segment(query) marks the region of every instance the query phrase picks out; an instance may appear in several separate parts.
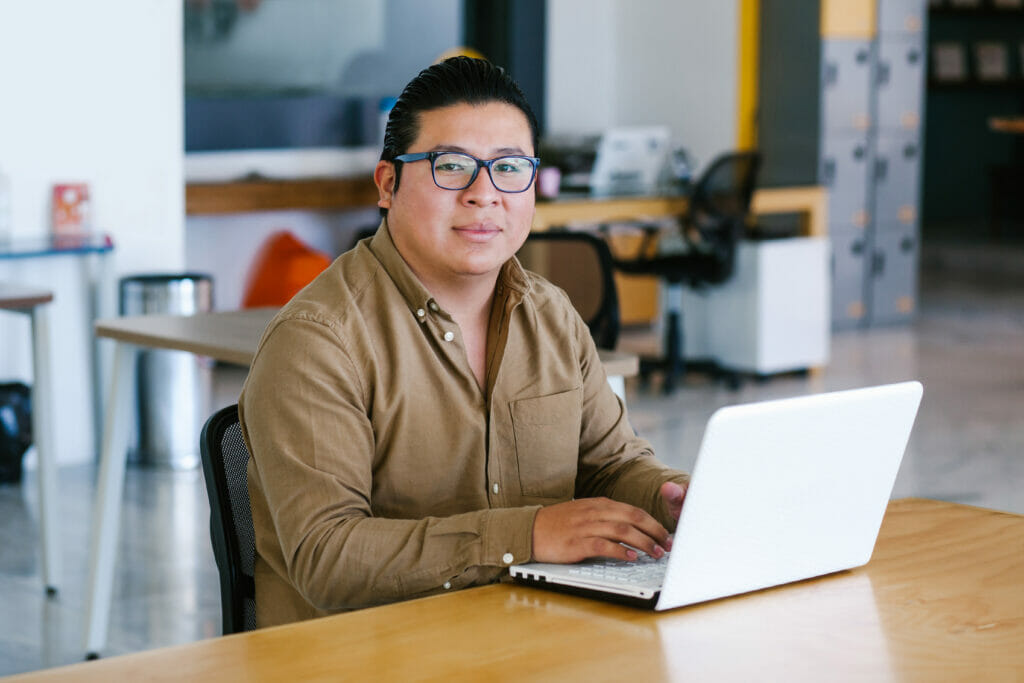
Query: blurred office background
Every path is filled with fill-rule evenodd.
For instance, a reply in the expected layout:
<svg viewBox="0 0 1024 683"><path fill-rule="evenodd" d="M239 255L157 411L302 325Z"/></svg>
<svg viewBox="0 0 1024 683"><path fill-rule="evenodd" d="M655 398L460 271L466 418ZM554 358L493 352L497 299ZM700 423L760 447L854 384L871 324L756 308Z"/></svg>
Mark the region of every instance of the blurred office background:
<svg viewBox="0 0 1024 683"><path fill-rule="evenodd" d="M634 379L626 387L633 423L671 465L689 467L707 415L718 405L912 378L923 380L926 397L894 495L921 495L1021 512L1024 364L1024 210L1020 185L1024 136L993 126L990 119L1024 115L1024 6L1011 0L800 0L651 0L637 4L619 0L111 0L98 2L0 3L0 169L10 181L10 243L48 235L51 185L60 181L87 182L91 189L93 227L114 239L101 315L117 314L113 280L132 273L200 271L213 276L215 310L239 308L250 266L267 238L285 229L321 252L334 255L348 249L355 234L378 223L371 192L354 188L353 206L303 199L262 205L240 197L239 184L266 179L299 187L328 176L341 190L363 181L378 157L382 115L404 82L449 50L473 50L507 67L519 79L539 114L546 138L588 138L620 126L668 126L673 146L685 149L696 173L722 151L758 147L766 154L762 185L830 184L831 349L822 372L751 379L737 392L695 373L670 397ZM56 443L60 474L65 574L57 597L45 598L40 580L35 474L31 451L22 484L0 486L0 604L0 675L70 663L80 658L97 437L89 401L92 381L81 365L90 340L76 264L60 260L2 259L0 278L55 289L55 335L72 349L53 354L59 390ZM219 600L201 472L132 467L128 472L109 646L112 655L216 636L219 629ZM0 318L0 380L31 381L30 349L23 320ZM660 344L657 300L630 321L620 338L621 349L644 352ZM214 406L233 403L245 372L226 366L215 369ZM219 199L212 204L186 202L195 188Z"/></svg>

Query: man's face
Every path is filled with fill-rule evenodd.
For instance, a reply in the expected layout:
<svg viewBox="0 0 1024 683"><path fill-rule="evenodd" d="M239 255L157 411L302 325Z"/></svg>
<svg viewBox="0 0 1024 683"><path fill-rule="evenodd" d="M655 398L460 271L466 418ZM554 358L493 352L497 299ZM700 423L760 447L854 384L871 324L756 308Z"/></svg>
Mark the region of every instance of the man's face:
<svg viewBox="0 0 1024 683"><path fill-rule="evenodd" d="M474 277L496 277L498 270L523 244L531 227L535 200L533 186L521 193L504 193L495 188L486 169L481 168L474 182L463 190L445 190L434 184L429 160L404 163L398 191L394 193L394 165L388 162L379 162L375 175L380 194L379 206L388 209L387 220L391 235L402 257L425 285L456 285ZM501 101L476 105L462 103L419 113L419 135L406 152L453 151L462 152L484 160L507 155L534 155L531 132L527 119L518 108Z"/></svg>

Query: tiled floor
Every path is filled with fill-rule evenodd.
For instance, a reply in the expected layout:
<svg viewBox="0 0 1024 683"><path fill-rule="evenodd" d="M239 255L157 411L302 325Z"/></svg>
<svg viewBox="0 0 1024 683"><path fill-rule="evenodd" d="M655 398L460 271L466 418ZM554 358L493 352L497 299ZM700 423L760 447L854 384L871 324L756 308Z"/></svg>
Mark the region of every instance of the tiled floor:
<svg viewBox="0 0 1024 683"><path fill-rule="evenodd" d="M927 251L923 269L920 315L912 326L836 334L832 340L832 359L826 371L814 377L780 376L765 382L747 382L737 393L693 375L685 387L669 398L629 383L628 401L634 426L653 443L663 460L685 469L692 464L706 418L720 405L916 378L925 384L924 402L893 495L925 496L1024 513L1024 248L973 250L957 246ZM104 655L113 655L217 636L220 623L218 582L208 536L208 509L200 471L174 472L128 468L109 642ZM0 675L75 662L81 660L88 542L95 467L68 467L60 472L64 568L59 596L44 598L39 570L35 476L28 472L21 486L0 486ZM242 376L237 370L217 370L218 404L233 403ZM636 334L625 337L623 346L642 346L648 340Z"/></svg>

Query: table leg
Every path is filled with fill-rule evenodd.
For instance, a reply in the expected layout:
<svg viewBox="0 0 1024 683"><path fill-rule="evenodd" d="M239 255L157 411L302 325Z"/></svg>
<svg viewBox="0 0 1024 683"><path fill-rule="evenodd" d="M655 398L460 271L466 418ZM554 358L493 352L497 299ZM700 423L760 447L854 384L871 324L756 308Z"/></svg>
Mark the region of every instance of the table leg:
<svg viewBox="0 0 1024 683"><path fill-rule="evenodd" d="M116 556L127 449L129 399L133 396L136 349L132 345L118 342L115 349L111 386L108 399L102 445L100 467L92 526L90 574L86 605L85 650L89 659L94 659L106 643Z"/></svg>
<svg viewBox="0 0 1024 683"><path fill-rule="evenodd" d="M39 500L42 542L42 571L47 593L51 595L56 594L61 573L61 545L59 536L56 455L53 448L52 378L50 352L50 335L48 305L38 305L33 308L31 314L33 353L32 426L39 470Z"/></svg>

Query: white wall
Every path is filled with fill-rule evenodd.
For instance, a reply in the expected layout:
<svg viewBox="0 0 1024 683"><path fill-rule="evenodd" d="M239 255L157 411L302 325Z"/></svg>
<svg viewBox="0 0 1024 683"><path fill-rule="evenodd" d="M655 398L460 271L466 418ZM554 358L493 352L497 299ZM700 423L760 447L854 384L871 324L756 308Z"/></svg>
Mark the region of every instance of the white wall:
<svg viewBox="0 0 1024 683"><path fill-rule="evenodd" d="M670 125L675 142L689 150L700 166L736 144L738 25L738 3L733 1L681 0L548 0L547 85L547 131L553 134L599 132L608 126L658 124Z"/></svg>
<svg viewBox="0 0 1024 683"><path fill-rule="evenodd" d="M182 3L178 0L131 0L18 2L0 1L0 166L11 179L14 236L21 239L49 233L50 191L54 182L87 182L91 189L94 228L112 235L117 248L111 261L115 277L128 272L181 270L184 266L183 112L182 89ZM87 325L81 317L82 292L67 257L0 264L0 277L53 288L56 292L53 353L54 375L58 380L56 445L59 462L81 461L93 456L91 412L81 401L92 392L87 383ZM31 378L31 363L21 338L27 328L0 318L0 379ZM111 294L104 303L109 312L117 309Z"/></svg>

